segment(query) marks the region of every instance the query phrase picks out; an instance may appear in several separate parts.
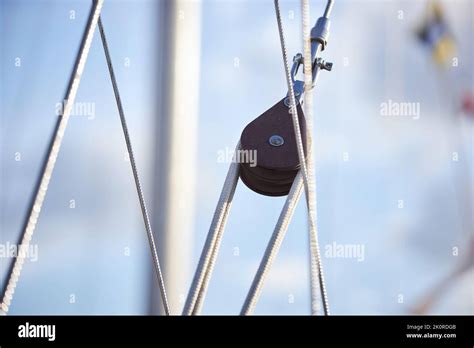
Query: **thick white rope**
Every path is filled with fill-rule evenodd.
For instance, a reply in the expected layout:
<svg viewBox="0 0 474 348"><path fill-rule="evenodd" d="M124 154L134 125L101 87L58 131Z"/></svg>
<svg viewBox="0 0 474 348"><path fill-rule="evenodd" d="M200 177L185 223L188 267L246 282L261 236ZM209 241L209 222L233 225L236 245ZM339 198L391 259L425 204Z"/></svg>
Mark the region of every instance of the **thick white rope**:
<svg viewBox="0 0 474 348"><path fill-rule="evenodd" d="M94 1L89 22L85 32L74 70L73 77L66 95L66 103L63 114L60 118L52 143L49 149L46 165L44 168L29 217L19 247L19 251L14 262L6 287L0 308L4 315L7 313L12 300L30 244L41 210L59 153L61 145L78 89L83 71L85 66L100 13L103 4L103 0Z"/></svg>
<svg viewBox="0 0 474 348"><path fill-rule="evenodd" d="M216 260L226 223L237 184L239 176L239 164L237 160L237 152L240 148L240 144L238 144L231 164L229 168L213 218L199 262L185 304L183 311L183 315L193 315L198 314L203 302Z"/></svg>
<svg viewBox="0 0 474 348"><path fill-rule="evenodd" d="M319 248L317 236L316 217L315 206L310 201L312 197L315 202L315 197L310 196L310 185L314 184L309 182L308 168L305 157L303 144L297 111L297 106L288 60L280 9L278 0L274 0L275 9L278 26L284 66L290 100L290 108L297 145L299 161L300 161L304 184L308 213L310 234L311 264L312 275L314 269L318 273L319 287L323 304L324 314L329 316L329 309ZM318 314L313 311L317 306L319 299L315 296L312 290L312 314ZM312 157L312 144L310 136L307 140L310 146L308 149L308 158ZM313 62L310 58L310 64Z"/></svg>
<svg viewBox="0 0 474 348"><path fill-rule="evenodd" d="M154 237L152 229L140 180L130 137L123 108L117 83L109 50L107 41L101 18L99 16L98 24L105 55L117 106L126 144L130 160L131 167L135 183L145 227L151 252L160 292L165 315L170 315L170 310L165 287Z"/></svg>
<svg viewBox="0 0 474 348"><path fill-rule="evenodd" d="M219 228L219 229L216 241L214 244L209 262L205 273L200 292L199 293L193 310L192 315L198 315L202 308L203 304L207 291L210 280L215 264L220 245L227 220L230 210L228 205ZM237 179L234 184L237 185ZM234 190L235 192L235 185ZM238 173L237 176L238 179Z"/></svg>
<svg viewBox="0 0 474 348"><path fill-rule="evenodd" d="M329 314L328 306L317 237L315 205L310 202L310 196L315 202L315 183L308 180L308 167L305 159L294 93L284 39L278 0L275 0L275 5L284 61L291 104L290 108L296 137L301 169L295 179L267 248L240 314L251 314L255 308L263 283L278 252L292 216L297 202L300 197L303 183L305 187L310 229L310 236L312 287L312 313L317 314L319 301L317 292L313 290L317 288L318 282L323 299L324 313ZM230 205L238 179L238 165L233 161L228 173L214 216L211 226L193 281L185 306L183 314L198 314L201 308L216 259L229 211ZM309 70L306 66L304 71L309 72L309 86L307 80L308 76L305 72L305 89L309 91L312 89L311 49L309 40ZM311 118L307 139L308 158L312 155L311 142L312 119ZM305 38L309 39L309 31L307 27ZM309 7L302 10L309 14ZM309 171L313 173L311 160ZM312 99L308 102L312 108Z"/></svg>
<svg viewBox="0 0 474 348"><path fill-rule="evenodd" d="M257 302L259 298L263 284L279 251L296 207L301 195L303 186L303 180L301 171L299 171L292 185L270 240L267 246L263 257L246 298L241 311L240 315L249 315L253 313Z"/></svg>
<svg viewBox="0 0 474 348"><path fill-rule="evenodd" d="M320 260L318 239L317 236L317 213L316 180L314 169L312 138L313 132L313 97L312 90L313 86L312 75L312 60L311 49L310 26L310 15L309 0L301 0L304 58L304 82L305 86L304 103L304 111L306 123L306 147L308 152L307 157L308 191L307 199L310 210L314 212L315 222L315 230L309 229L310 259L311 309L312 314L315 315L320 312L319 275L319 268L323 267L318 265L318 260ZM325 293L324 281L322 285Z"/></svg>

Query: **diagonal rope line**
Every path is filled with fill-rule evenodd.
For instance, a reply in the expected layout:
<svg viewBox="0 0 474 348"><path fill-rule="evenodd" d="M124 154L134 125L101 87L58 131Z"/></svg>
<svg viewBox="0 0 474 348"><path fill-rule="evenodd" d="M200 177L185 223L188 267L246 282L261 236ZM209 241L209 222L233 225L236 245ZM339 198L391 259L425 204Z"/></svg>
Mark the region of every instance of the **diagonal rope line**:
<svg viewBox="0 0 474 348"><path fill-rule="evenodd" d="M153 233L150 222L138 172L127 125L121 100L111 59L107 41L102 22L99 16L98 24L101 38L106 58L117 106L129 156L139 201L151 252L154 264L156 274L161 295L162 302L166 316L170 314L170 310L159 259Z"/></svg>
<svg viewBox="0 0 474 348"><path fill-rule="evenodd" d="M224 183L221 193L201 255L186 301L183 311L183 315L198 315L202 306L215 263L231 206L233 198L239 177L239 165L236 155L241 145L238 144Z"/></svg>
<svg viewBox="0 0 474 348"><path fill-rule="evenodd" d="M317 235L316 218L315 207L310 201L310 183L308 179L308 170L306 162L297 111L295 94L291 77L291 73L288 62L287 51L285 42L280 10L279 1L274 0L275 9L277 20L281 47L290 101L290 107L297 145L299 161L300 161L304 184L308 213L310 234L311 262L311 270L317 270L318 276L319 286L323 304L324 314L329 315L329 309L325 284L322 266ZM317 314L313 312L314 307L313 302L318 300L312 296L312 314ZM312 156L312 151L308 147L308 157Z"/></svg>
<svg viewBox="0 0 474 348"><path fill-rule="evenodd" d="M82 76L89 52L92 40L103 3L103 0L96 0L93 4L87 25L85 30L80 48L66 96L66 103L63 114L59 119L50 145L39 183L36 189L36 193L24 229L19 247L19 251L11 269L0 307L0 312L7 313L9 309L23 266L32 237L35 230L54 169L59 153L62 142Z"/></svg>
<svg viewBox="0 0 474 348"><path fill-rule="evenodd" d="M212 251L206 271L204 275L202 285L197 297L194 308L192 314L194 315L198 315L202 308L212 274L216 261L222 239L227 220L229 215L230 209L230 202L226 208L223 215L222 222L219 228L217 237L213 247ZM233 184L232 191L231 195L234 195L239 176L238 172L239 168L237 164L236 175L237 179Z"/></svg>
<svg viewBox="0 0 474 348"><path fill-rule="evenodd" d="M253 313L260 295L264 282L279 251L297 204L301 195L303 186L302 173L299 171L292 185L272 235L253 281L243 305L240 314L243 315L249 315Z"/></svg>

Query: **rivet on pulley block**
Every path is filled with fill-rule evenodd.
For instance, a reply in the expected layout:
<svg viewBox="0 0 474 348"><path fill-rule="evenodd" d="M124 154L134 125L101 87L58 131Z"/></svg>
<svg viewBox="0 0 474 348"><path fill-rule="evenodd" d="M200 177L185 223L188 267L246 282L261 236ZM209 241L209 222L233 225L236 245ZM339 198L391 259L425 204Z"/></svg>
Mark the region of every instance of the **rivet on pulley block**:
<svg viewBox="0 0 474 348"><path fill-rule="evenodd" d="M269 139L270 146L271 145L276 147L281 146L284 144L284 140L281 136L277 135L272 135Z"/></svg>

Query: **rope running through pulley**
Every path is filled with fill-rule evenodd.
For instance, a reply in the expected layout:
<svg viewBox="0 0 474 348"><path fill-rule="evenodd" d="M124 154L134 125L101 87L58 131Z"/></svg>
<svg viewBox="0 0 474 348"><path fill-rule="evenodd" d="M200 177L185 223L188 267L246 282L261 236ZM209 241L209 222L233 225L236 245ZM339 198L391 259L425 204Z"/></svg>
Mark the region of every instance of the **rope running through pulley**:
<svg viewBox="0 0 474 348"><path fill-rule="evenodd" d="M329 308L318 242L316 218L316 194L312 156L312 103L310 92L318 78L320 70L332 70L332 63L325 62L317 56L325 49L329 35L329 17L333 4L332 0L328 1L323 15L309 33L309 4L307 0L302 0L304 55L298 54L294 57L292 69L289 67L279 4L279 0L274 1L288 92L287 96L246 126L242 134L226 178L197 268L183 310L183 315L195 315L200 313L214 267L239 176L247 187L260 194L271 196L288 195L263 257L241 310L242 316L253 313L265 279L277 254L304 186L308 213L309 225L311 283L311 314L318 314L320 300L323 305L324 314L329 316ZM258 155L258 162L255 166L248 163L236 163L238 151L256 151ZM305 77L304 81L294 79L302 63ZM305 113L301 110L304 101Z"/></svg>

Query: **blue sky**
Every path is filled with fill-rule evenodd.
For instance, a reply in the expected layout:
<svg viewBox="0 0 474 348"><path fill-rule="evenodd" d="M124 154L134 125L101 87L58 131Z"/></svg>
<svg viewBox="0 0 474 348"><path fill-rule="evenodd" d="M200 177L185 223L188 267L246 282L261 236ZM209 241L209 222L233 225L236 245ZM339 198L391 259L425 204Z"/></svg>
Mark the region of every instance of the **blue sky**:
<svg viewBox="0 0 474 348"><path fill-rule="evenodd" d="M365 260L330 258L323 259L333 314L404 313L464 256L468 231L462 228L462 209L469 195L464 184L472 171L472 121L455 113L449 94L473 88L472 3L467 0L445 2L446 14L457 41L460 65L441 74L412 34L424 12L425 1L337 1L333 13L330 42L323 56L335 64L332 73L323 72L314 95L315 152L318 193L318 218L322 251L333 243L365 245ZM96 33L76 100L95 103L95 118L72 117L34 239L39 246L40 259L26 264L11 311L16 314L63 313L146 313L151 264L130 169L124 158L125 148L99 37ZM22 219L55 119L55 104L61 102L90 6L89 1L22 1L3 1L1 5L1 193L0 242L17 241ZM188 268L194 271L227 170L227 164L217 163L218 151L234 148L244 126L284 96L286 87L272 1L221 0L202 3L202 44L197 164L196 175L197 184L192 264ZM154 182L152 175L154 104L157 94L155 75L160 49L156 26L159 8L153 1L106 1L102 15L147 199L151 202ZM285 199L256 195L239 183L203 313L238 313ZM309 314L308 263L306 213L301 201L257 307L256 314ZM435 313L472 313L472 271L457 281L434 309ZM301 51L300 1L281 1L289 55ZM380 116L380 104L388 101L420 103L420 119ZM311 1L313 21L323 10L321 1ZM5 275L7 262L0 258L0 271ZM452 255L452 247L461 249L459 258ZM460 161L452 162L452 152L458 152ZM16 58L21 57L21 67L14 67ZM70 210L70 200L75 199L76 207ZM15 161L15 153L21 153L21 161ZM124 248L129 248L131 256L124 256ZM468 223L472 234L472 215ZM70 303L71 293L77 301Z"/></svg>

